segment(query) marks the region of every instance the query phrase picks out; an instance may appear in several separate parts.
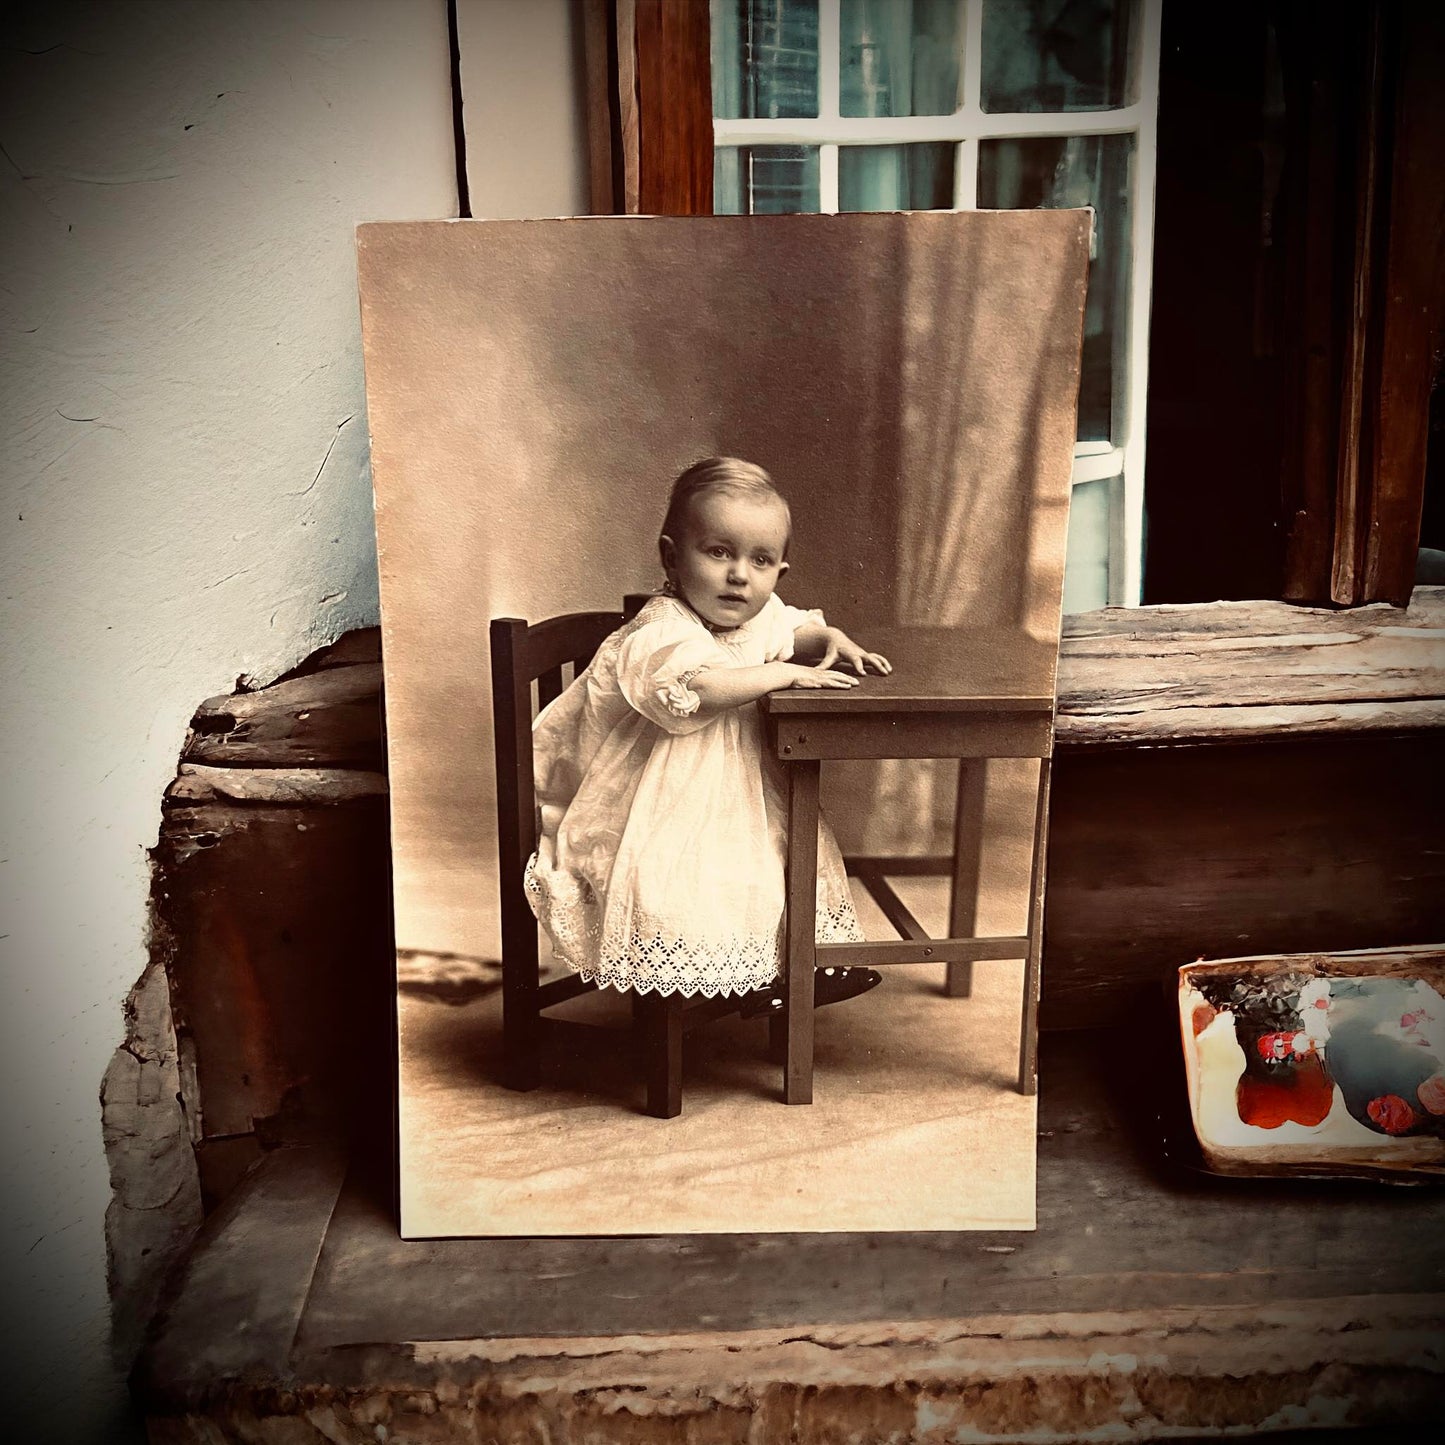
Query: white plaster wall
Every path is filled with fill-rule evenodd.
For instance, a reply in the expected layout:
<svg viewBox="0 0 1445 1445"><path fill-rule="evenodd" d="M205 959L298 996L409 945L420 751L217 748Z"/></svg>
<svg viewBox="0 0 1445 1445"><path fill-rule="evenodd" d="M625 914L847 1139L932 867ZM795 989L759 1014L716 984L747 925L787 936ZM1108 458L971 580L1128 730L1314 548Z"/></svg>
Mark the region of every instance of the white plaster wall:
<svg viewBox="0 0 1445 1445"><path fill-rule="evenodd" d="M474 218L519 219L587 214L588 207L588 163L585 112L586 95L580 0L457 0L457 27L470 210Z"/></svg>
<svg viewBox="0 0 1445 1445"><path fill-rule="evenodd" d="M377 621L376 585L352 229L362 219L454 216L456 196L445 0L170 0L45 4L7 6L0 97L0 305L4 503L0 518L0 573L4 579L3 827L0 1049L0 1244L6 1439L123 1439L124 1386L108 1359L103 1214L109 1197L96 1088L122 1032L120 1003L145 964L147 853L194 704L245 676L264 683L346 629Z"/></svg>

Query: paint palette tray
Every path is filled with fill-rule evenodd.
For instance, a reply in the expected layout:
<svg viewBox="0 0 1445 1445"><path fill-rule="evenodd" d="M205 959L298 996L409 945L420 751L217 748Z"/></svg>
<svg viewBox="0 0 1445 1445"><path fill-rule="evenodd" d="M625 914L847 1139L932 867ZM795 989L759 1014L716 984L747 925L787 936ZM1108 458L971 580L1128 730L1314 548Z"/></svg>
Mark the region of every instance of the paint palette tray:
<svg viewBox="0 0 1445 1445"><path fill-rule="evenodd" d="M1203 1168L1215 1174L1410 1179L1445 1178L1445 944L1324 954L1283 954L1194 963L1179 969L1178 1011L1191 1117Z"/></svg>

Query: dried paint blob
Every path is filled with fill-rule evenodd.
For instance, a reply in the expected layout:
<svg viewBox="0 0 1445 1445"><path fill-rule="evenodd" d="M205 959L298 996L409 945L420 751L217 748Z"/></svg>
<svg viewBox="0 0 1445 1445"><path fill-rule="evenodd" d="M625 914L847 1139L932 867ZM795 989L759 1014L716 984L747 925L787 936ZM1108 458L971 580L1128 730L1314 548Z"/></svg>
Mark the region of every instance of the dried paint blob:
<svg viewBox="0 0 1445 1445"><path fill-rule="evenodd" d="M1357 1147L1372 1138L1381 1141L1445 1137L1445 999L1423 980L1397 977L1322 977L1304 970L1242 970L1194 974L1180 1001L1189 1025L1194 1114L1202 1139L1227 1146L1318 1140L1321 1145Z"/></svg>
<svg viewBox="0 0 1445 1445"><path fill-rule="evenodd" d="M1445 1073L1436 1073L1418 1086L1417 1095L1420 1104L1425 1111L1433 1115L1445 1115Z"/></svg>
<svg viewBox="0 0 1445 1445"><path fill-rule="evenodd" d="M1397 1095L1389 1094L1370 1100L1366 1107L1368 1118L1379 1128L1389 1135L1400 1135L1409 1131L1416 1122L1416 1114L1405 1101Z"/></svg>

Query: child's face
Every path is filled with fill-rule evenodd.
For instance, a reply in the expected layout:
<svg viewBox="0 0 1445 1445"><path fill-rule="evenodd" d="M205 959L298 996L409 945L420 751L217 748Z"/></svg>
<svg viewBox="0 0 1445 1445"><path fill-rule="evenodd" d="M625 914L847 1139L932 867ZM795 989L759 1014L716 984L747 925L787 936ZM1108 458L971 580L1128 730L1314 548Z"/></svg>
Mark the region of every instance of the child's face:
<svg viewBox="0 0 1445 1445"><path fill-rule="evenodd" d="M767 602L788 565L782 558L789 537L786 508L775 498L740 496L721 492L706 494L691 505L681 538L662 538L663 560L673 584L690 606L707 622L718 629L734 629L755 617Z"/></svg>

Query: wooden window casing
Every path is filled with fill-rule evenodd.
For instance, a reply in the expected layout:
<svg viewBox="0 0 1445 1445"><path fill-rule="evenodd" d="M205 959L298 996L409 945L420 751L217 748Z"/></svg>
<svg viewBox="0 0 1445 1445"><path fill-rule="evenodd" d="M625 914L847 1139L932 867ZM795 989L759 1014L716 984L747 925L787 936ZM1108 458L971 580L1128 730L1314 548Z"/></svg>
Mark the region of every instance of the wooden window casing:
<svg viewBox="0 0 1445 1445"><path fill-rule="evenodd" d="M1285 346L1293 361L1282 485L1288 511L1282 596L1290 600L1355 605L1375 601L1408 602L1415 573L1425 476L1429 397L1438 370L1445 292L1445 109L1439 77L1445 69L1445 16L1440 7L1422 3L1333 6L1329 24L1311 7L1286 7L1286 32L1297 46L1289 66L1297 114L1291 145L1301 161L1293 231L1299 304Z"/></svg>
<svg viewBox="0 0 1445 1445"><path fill-rule="evenodd" d="M1284 55L1290 105L1286 122L1290 172L1277 223L1284 281L1275 297L1281 364L1277 496L1248 520L1251 528L1278 531L1277 561L1252 571L1250 595L1338 605L1407 601L1413 584L1424 486L1429 395L1439 371L1445 304L1445 100L1445 7L1425 0L1322 4L1281 0L1267 9ZM585 0L595 213L711 214L713 147L708 0ZM1187 520L1187 543L1205 555L1193 585L1213 595L1241 595L1225 586L1209 591L1209 557L1223 560L1241 544L1237 519L1201 498ZM1228 436L1229 416L1199 416L1199 430ZM1156 566L1144 600L1166 600ZM1220 7L1220 24L1248 23L1227 4ZM1171 406L1189 405L1182 378ZM1171 480L1151 474L1150 498Z"/></svg>

